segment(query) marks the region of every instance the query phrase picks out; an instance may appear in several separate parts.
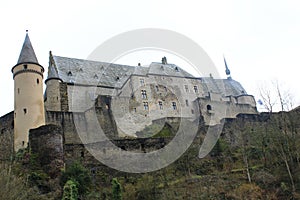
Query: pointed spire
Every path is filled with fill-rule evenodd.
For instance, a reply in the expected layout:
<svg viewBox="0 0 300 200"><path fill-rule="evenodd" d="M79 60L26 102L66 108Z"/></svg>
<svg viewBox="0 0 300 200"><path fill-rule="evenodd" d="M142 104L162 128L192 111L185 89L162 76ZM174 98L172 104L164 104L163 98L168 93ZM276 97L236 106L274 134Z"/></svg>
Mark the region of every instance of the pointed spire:
<svg viewBox="0 0 300 200"><path fill-rule="evenodd" d="M19 57L18 62L17 64L26 63L34 63L38 64L38 61L33 48L30 40L28 34L28 30L26 30L26 35L21 52Z"/></svg>
<svg viewBox="0 0 300 200"><path fill-rule="evenodd" d="M225 68L225 72L228 78L231 78L230 71L227 65L227 64L224 54L223 56L226 70Z"/></svg>

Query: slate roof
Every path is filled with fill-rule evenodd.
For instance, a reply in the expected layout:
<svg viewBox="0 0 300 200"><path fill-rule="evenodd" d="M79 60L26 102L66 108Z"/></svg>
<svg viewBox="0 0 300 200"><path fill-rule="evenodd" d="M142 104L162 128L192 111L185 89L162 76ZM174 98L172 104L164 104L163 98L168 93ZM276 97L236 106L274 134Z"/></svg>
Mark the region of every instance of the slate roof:
<svg viewBox="0 0 300 200"><path fill-rule="evenodd" d="M72 83L87 85L99 85L107 87L114 87L121 88L131 75L140 75L145 76L148 74L164 75L168 76L193 77L192 75L183 70L177 66L173 64L167 64L151 63L149 67L123 65L103 62L86 60L80 59L63 57L57 56L53 56L53 66L49 67L54 69L49 69L48 78L51 77L57 76L65 82ZM57 71L57 75L55 74Z"/></svg>
<svg viewBox="0 0 300 200"><path fill-rule="evenodd" d="M176 65L174 64L164 64L155 62L151 63L149 67L123 65L103 62L56 56L50 55L50 64L48 74L48 78L57 78L65 82L86 85L95 85L105 87L121 88L124 85L131 75L135 75L146 76L150 74L155 75L173 76L191 78L196 78ZM225 96L237 96L246 94L245 90L240 83L230 78L226 79L215 79L212 77L199 78L204 87L205 92L221 93Z"/></svg>
<svg viewBox="0 0 300 200"><path fill-rule="evenodd" d="M33 48L29 37L27 32L26 35L26 36L21 50L17 64L26 63L34 63L38 64L38 61Z"/></svg>

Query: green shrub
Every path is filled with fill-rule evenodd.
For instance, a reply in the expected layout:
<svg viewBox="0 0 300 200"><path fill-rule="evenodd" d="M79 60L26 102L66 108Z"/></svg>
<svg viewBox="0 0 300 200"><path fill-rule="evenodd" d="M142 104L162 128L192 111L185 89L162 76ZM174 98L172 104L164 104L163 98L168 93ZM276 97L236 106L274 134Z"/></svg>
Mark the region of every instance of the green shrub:
<svg viewBox="0 0 300 200"><path fill-rule="evenodd" d="M77 183L73 182L75 181L69 180L68 180L64 186L63 189L63 195L62 200L77 200L78 198L78 192Z"/></svg>
<svg viewBox="0 0 300 200"><path fill-rule="evenodd" d="M89 171L81 165L81 163L77 161L74 161L69 167L68 165L65 171L63 171L61 179L61 185L65 185L67 181L71 180L77 184L78 192L79 195L85 194L89 189L91 185L91 179Z"/></svg>

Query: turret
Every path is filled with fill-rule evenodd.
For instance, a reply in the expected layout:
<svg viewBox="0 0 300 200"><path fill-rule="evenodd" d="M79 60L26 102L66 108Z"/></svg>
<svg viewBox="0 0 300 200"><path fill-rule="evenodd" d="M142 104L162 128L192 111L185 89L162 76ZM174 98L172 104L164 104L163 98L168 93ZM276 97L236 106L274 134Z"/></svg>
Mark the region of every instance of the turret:
<svg viewBox="0 0 300 200"><path fill-rule="evenodd" d="M45 124L44 100L43 95L43 76L44 68L39 64L30 40L28 35L28 31L26 31L26 35L20 55L17 63L12 69L13 76L14 82L14 150L17 151L22 148L26 148L28 144L28 138L30 129L38 127Z"/></svg>
<svg viewBox="0 0 300 200"><path fill-rule="evenodd" d="M45 82L46 86L45 99L45 107L47 111L61 111L61 104L60 87L60 83L63 81L59 78L58 74L57 69L55 65L51 51L50 52L49 59L48 76Z"/></svg>

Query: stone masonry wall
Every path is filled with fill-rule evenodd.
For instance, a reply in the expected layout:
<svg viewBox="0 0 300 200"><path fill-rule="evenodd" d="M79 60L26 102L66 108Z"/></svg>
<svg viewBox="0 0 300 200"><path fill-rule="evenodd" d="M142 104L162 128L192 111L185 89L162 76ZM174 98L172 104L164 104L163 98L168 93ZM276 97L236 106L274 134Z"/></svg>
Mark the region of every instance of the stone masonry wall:
<svg viewBox="0 0 300 200"><path fill-rule="evenodd" d="M61 170L64 166L64 162L63 139L63 134L62 130L59 126L53 125L46 125L35 129L31 129L29 135L29 146L32 153L38 155L38 160L43 170L53 178L60 176Z"/></svg>
<svg viewBox="0 0 300 200"><path fill-rule="evenodd" d="M13 137L14 129L13 131L14 123L14 114L15 113L11 112L5 115L0 118L0 130L1 128L0 137L0 144L1 142L0 149L0 161L9 161L14 152L13 145L14 141Z"/></svg>

